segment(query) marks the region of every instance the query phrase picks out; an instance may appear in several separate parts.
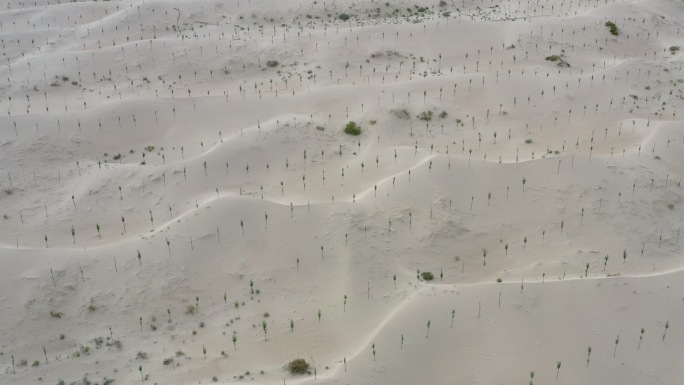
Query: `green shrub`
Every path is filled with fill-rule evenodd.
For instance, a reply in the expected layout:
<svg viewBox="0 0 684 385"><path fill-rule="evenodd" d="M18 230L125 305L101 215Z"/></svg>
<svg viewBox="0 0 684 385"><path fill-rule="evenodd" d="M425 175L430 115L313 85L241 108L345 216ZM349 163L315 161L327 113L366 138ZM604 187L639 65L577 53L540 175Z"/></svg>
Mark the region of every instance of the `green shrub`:
<svg viewBox="0 0 684 385"><path fill-rule="evenodd" d="M434 278L433 274L430 272L421 272L421 279L424 281L432 281Z"/></svg>
<svg viewBox="0 0 684 385"><path fill-rule="evenodd" d="M344 129L344 132L350 135L358 136L361 132L361 128L353 121L349 121L346 125Z"/></svg>
<svg viewBox="0 0 684 385"><path fill-rule="evenodd" d="M672 46L668 48L670 49L668 50L670 50L672 54L676 54L680 49L680 47L678 46Z"/></svg>
<svg viewBox="0 0 684 385"><path fill-rule="evenodd" d="M266 62L266 64L267 66L272 68L278 66L279 64L279 62L275 60L270 60Z"/></svg>
<svg viewBox="0 0 684 385"><path fill-rule="evenodd" d="M557 55L550 55L545 58L545 60L553 62L557 62L557 61L561 60L561 56Z"/></svg>
<svg viewBox="0 0 684 385"><path fill-rule="evenodd" d="M619 35L619 31L615 23L611 21L607 21L605 24L605 26L609 27L610 33L615 36L617 36Z"/></svg>
<svg viewBox="0 0 684 385"><path fill-rule="evenodd" d="M307 373L309 369L309 365L305 360L301 358L299 358L292 360L288 365L288 370L293 374L303 374Z"/></svg>
<svg viewBox="0 0 684 385"><path fill-rule="evenodd" d="M338 17L340 20L344 21L348 21L350 17L349 15L345 13L341 13Z"/></svg>

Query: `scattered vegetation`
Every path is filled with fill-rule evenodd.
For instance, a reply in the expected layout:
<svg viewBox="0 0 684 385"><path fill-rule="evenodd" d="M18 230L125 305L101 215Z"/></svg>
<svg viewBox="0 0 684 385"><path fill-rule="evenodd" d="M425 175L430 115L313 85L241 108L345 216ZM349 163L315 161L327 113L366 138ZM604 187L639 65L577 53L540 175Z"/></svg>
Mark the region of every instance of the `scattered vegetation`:
<svg viewBox="0 0 684 385"><path fill-rule="evenodd" d="M433 112L428 110L429 111L424 111L418 114L417 117L420 120L427 121L431 121L433 116Z"/></svg>
<svg viewBox="0 0 684 385"><path fill-rule="evenodd" d="M434 279L434 275L430 272L421 272L421 279L424 281L431 281Z"/></svg>
<svg viewBox="0 0 684 385"><path fill-rule="evenodd" d="M267 66L272 68L278 66L279 64L279 62L275 60L270 60L266 62L266 64Z"/></svg>
<svg viewBox="0 0 684 385"><path fill-rule="evenodd" d="M351 18L350 17L349 15L345 13L341 13L338 17L341 21L347 21Z"/></svg>
<svg viewBox="0 0 684 385"><path fill-rule="evenodd" d="M392 109L391 108L390 113L397 118L403 120L409 120L411 116L410 115L407 109Z"/></svg>

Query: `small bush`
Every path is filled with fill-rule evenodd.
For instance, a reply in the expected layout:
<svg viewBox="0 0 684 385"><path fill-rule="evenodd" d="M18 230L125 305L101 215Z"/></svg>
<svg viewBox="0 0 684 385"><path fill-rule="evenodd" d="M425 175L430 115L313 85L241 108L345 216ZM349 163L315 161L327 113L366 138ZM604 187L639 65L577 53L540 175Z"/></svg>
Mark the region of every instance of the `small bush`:
<svg viewBox="0 0 684 385"><path fill-rule="evenodd" d="M561 60L561 56L557 55L550 55L545 58L545 60L553 62L557 62L557 61Z"/></svg>
<svg viewBox="0 0 684 385"><path fill-rule="evenodd" d="M670 50L672 54L676 54L680 49L680 47L678 46L672 46L668 48L670 49L668 50Z"/></svg>
<svg viewBox="0 0 684 385"><path fill-rule="evenodd" d="M525 142L526 144L530 144L534 141L531 139L526 139Z"/></svg>
<svg viewBox="0 0 684 385"><path fill-rule="evenodd" d="M54 311L51 310L50 313L49 313L52 318L62 318L63 314L62 312L58 312Z"/></svg>
<svg viewBox="0 0 684 385"><path fill-rule="evenodd" d="M351 18L350 17L349 15L345 13L341 13L338 17L341 21L347 21Z"/></svg>
<svg viewBox="0 0 684 385"><path fill-rule="evenodd" d="M432 120L433 112L428 110L429 111L424 111L417 115L417 117L419 120L428 121Z"/></svg>
<svg viewBox="0 0 684 385"><path fill-rule="evenodd" d="M309 368L310 365L303 359L302 358L298 358L291 361L288 365L288 370L289 370L291 374L304 374L308 372Z"/></svg>
<svg viewBox="0 0 684 385"><path fill-rule="evenodd" d="M361 129L355 122L351 121L346 124L346 125L344 129L344 132L350 135L358 136L361 132Z"/></svg>
<svg viewBox="0 0 684 385"><path fill-rule="evenodd" d="M147 353L142 351L138 351L136 355L136 359L138 359L143 360L148 358L148 354Z"/></svg>
<svg viewBox="0 0 684 385"><path fill-rule="evenodd" d="M173 362L173 358L165 358L163 361L163 365L167 366L171 364Z"/></svg>
<svg viewBox="0 0 684 385"><path fill-rule="evenodd" d="M196 310L194 305L191 304L186 307L186 314L192 315L195 314L195 310Z"/></svg>
<svg viewBox="0 0 684 385"><path fill-rule="evenodd" d="M448 115L449 114L445 111L443 111L439 114L439 118L443 119L447 117Z"/></svg>
<svg viewBox="0 0 684 385"><path fill-rule="evenodd" d="M431 281L434 279L434 275L430 272L421 272L421 279L424 281Z"/></svg>
<svg viewBox="0 0 684 385"><path fill-rule="evenodd" d="M610 33L615 36L617 36L619 35L619 31L615 23L611 21L607 21L605 24L605 26L609 27Z"/></svg>
<svg viewBox="0 0 684 385"><path fill-rule="evenodd" d="M397 118L403 120L409 120L411 116L410 115L407 109L393 109L389 112Z"/></svg>
<svg viewBox="0 0 684 385"><path fill-rule="evenodd" d="M267 66L272 68L278 66L279 64L279 62L275 60L268 60L266 64Z"/></svg>

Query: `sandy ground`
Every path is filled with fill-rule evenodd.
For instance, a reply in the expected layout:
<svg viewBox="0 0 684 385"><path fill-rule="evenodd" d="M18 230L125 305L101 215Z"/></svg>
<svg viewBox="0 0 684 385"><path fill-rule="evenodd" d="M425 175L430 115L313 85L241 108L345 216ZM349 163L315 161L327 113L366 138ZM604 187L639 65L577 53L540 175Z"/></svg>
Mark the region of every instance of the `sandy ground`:
<svg viewBox="0 0 684 385"><path fill-rule="evenodd" d="M186 384L203 383L314 384L679 384L684 376L684 223L681 179L684 172L683 87L684 5L674 0L588 1L452 1L418 4L402 1L121 1L95 2L1 2L2 63L0 69L0 345L0 384ZM310 363L309 374L291 375L285 366L297 357ZM358 137L342 132L349 120L362 127ZM612 35L606 21L614 21L618 35Z"/></svg>

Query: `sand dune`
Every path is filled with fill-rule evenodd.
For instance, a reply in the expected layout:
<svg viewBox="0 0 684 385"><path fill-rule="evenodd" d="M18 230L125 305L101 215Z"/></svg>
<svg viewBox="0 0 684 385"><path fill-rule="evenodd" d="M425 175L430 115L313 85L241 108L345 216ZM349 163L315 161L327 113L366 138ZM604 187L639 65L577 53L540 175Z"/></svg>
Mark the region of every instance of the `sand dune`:
<svg viewBox="0 0 684 385"><path fill-rule="evenodd" d="M684 135L682 124L682 4L668 0L446 2L442 3L244 0L231 2L141 1L4 3L0 16L3 50L0 121L0 383L24 384L195 383L498 384L521 383L677 384L684 375L682 290ZM291 374L286 365L297 357L311 364L307 374ZM360 136L343 132L350 120L360 126Z"/></svg>

